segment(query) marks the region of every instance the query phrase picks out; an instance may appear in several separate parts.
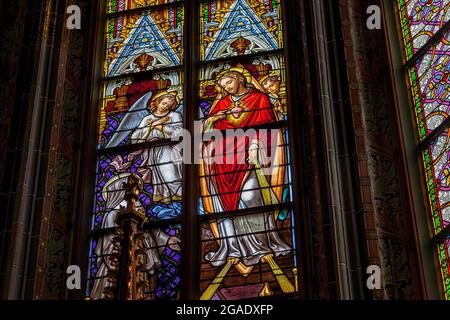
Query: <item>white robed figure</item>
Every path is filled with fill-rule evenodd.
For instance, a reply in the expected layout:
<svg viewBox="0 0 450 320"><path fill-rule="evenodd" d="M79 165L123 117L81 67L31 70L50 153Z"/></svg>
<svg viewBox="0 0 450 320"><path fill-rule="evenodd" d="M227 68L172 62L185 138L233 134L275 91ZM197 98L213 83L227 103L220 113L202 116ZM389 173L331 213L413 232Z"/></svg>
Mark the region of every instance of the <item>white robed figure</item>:
<svg viewBox="0 0 450 320"><path fill-rule="evenodd" d="M146 159L147 164L151 165L152 176L151 183L154 190L153 201L168 204L174 201L181 201L182 178L182 167L181 144L150 148L145 151L147 154L142 156ZM179 112L175 111L179 105L178 97L174 94L164 91L151 98L150 107L151 114L143 119L136 130L131 134L131 142L136 143L166 139L170 139L178 137L182 134L183 126L183 121L182 116Z"/></svg>
<svg viewBox="0 0 450 320"><path fill-rule="evenodd" d="M117 145L126 138L130 129L134 129L131 134L130 139L132 144L175 138L182 135L183 127L183 118L179 110L181 109L180 102L176 92L169 92L165 90L153 95L149 93L142 97L129 111L109 143L107 147ZM157 146L134 152L128 155L127 162L119 155L110 163L121 173L129 168L135 158L140 157L142 162L138 171L143 179L144 183L150 183L154 190L152 198L154 203L170 204L176 201L181 201L182 195L182 149L181 144ZM172 210L172 214L167 212L164 218L173 217L176 210Z"/></svg>

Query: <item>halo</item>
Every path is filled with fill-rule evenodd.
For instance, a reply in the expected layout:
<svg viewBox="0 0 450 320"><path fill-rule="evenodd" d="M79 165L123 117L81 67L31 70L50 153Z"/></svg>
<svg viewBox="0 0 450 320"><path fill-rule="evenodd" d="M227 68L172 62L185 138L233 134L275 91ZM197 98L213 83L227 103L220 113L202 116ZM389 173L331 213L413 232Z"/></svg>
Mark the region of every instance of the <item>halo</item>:
<svg viewBox="0 0 450 320"><path fill-rule="evenodd" d="M180 103L180 98L178 97L178 93L175 91L168 92L167 90L164 90L159 92L152 97L150 101L153 101L159 98L160 97L170 95L170 96L174 96L176 100L178 106Z"/></svg>
<svg viewBox="0 0 450 320"><path fill-rule="evenodd" d="M270 74L270 73L262 77L257 81L262 85L262 83L268 79L269 78L271 78L276 77L279 81L279 79L278 75L274 74Z"/></svg>
<svg viewBox="0 0 450 320"><path fill-rule="evenodd" d="M224 77L224 75L233 71L241 73L246 79L247 83L251 85L252 81L253 78L249 71L244 68L240 67L232 67L232 68L224 70L217 75L216 77L216 81L217 81Z"/></svg>
<svg viewBox="0 0 450 320"><path fill-rule="evenodd" d="M132 173L121 173L119 174L118 174L109 179L105 185L102 190L102 196L105 201L107 201L108 193L108 192L112 190L108 190L108 189L111 185L112 184L119 180L124 180L125 183L131 174Z"/></svg>

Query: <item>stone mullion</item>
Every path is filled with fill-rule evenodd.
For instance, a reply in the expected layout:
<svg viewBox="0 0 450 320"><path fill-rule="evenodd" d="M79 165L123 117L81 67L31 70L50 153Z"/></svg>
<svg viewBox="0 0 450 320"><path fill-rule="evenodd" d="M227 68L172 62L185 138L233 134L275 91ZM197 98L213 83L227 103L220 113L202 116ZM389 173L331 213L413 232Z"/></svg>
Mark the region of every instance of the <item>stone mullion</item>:
<svg viewBox="0 0 450 320"><path fill-rule="evenodd" d="M398 145L392 112L394 106L388 70L383 69L385 51L384 34L379 30L369 30L366 26L366 8L371 5L381 6L380 1L342 0L340 6L347 78L349 85L349 97L355 138L360 197L362 202L362 235L367 263L380 266L382 270L382 289L371 291L373 299L400 298L411 298L411 271L413 267L411 261L394 252L394 244L405 252L412 252L408 244L408 222L404 213L410 210L400 189L400 183L404 183L400 167L401 157L398 156ZM396 272L398 262L407 267L402 275ZM399 288L398 283L404 283L405 288Z"/></svg>
<svg viewBox="0 0 450 320"><path fill-rule="evenodd" d="M53 35L61 38L50 40L55 43L54 54L54 63L57 67L54 73L55 77L56 86L53 99L48 99L49 115L48 123L52 123L49 135L50 140L47 157L47 161L44 171L45 185L43 191L42 217L39 235L39 245L37 254L34 293L34 299L55 299L62 298L54 292L51 292L50 287L47 282L49 280L48 269L48 264L50 259L47 248L50 243L50 228L56 225L64 230L65 226L55 214L55 203L56 190L58 182L58 178L59 160L63 151L61 147L61 141L63 125L62 120L63 106L65 98L66 80L68 52L70 46L71 32L65 26L65 11L56 12L59 8L53 8L53 12L54 20L49 22L54 25L50 28L57 28L62 31L60 35ZM72 3L72 0L67 0L59 4L64 9ZM61 275L64 271L65 270L61 270Z"/></svg>

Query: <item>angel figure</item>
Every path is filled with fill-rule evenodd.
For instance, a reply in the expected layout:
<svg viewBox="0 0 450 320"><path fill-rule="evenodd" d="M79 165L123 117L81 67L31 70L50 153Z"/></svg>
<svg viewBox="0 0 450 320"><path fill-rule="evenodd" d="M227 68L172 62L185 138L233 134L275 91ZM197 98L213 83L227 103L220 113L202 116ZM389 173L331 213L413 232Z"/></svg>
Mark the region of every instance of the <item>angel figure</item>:
<svg viewBox="0 0 450 320"><path fill-rule="evenodd" d="M267 75L260 79L259 81L267 93L271 102L275 109L279 120L285 120L285 106L280 96L281 86L281 82L276 75Z"/></svg>
<svg viewBox="0 0 450 320"><path fill-rule="evenodd" d="M119 146L127 137L132 144L142 143L177 137L182 134L183 126L183 119L180 111L180 100L175 92L169 92L164 90L152 96L151 92L145 95L132 106L106 147ZM137 171L142 177L144 183L151 183L153 190L153 203L171 204L182 200L182 145L161 145L139 150L129 154L125 160L120 154L110 163L117 171L122 172L127 170L138 160L142 160ZM166 210L161 213L165 218L171 217L179 211L175 210Z"/></svg>

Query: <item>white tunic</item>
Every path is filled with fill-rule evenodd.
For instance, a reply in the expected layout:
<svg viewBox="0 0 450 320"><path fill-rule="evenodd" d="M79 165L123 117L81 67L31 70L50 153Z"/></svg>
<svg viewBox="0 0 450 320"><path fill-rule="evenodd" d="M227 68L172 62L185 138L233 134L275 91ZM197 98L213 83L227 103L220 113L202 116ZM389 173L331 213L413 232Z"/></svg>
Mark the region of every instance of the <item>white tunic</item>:
<svg viewBox="0 0 450 320"><path fill-rule="evenodd" d="M163 146L150 148L142 152L142 156L144 160L141 167L148 166L151 173L151 183L154 190L153 201L169 204L173 201L180 201L182 196L182 161L181 144L171 146ZM178 137L182 134L183 124L182 115L177 112L171 112L162 118L152 114L144 118L137 129L132 133L131 138L132 143L137 143ZM162 131L150 126L148 123L153 123L165 117L169 120L162 125Z"/></svg>

